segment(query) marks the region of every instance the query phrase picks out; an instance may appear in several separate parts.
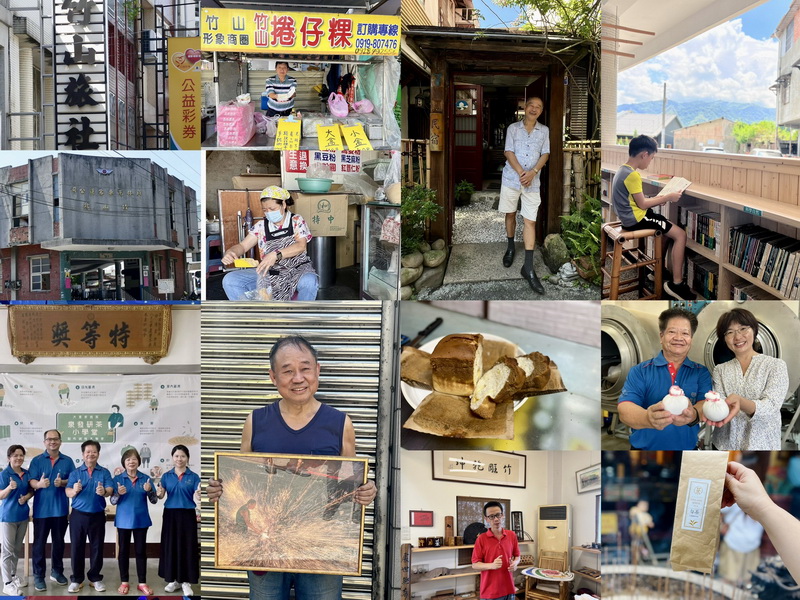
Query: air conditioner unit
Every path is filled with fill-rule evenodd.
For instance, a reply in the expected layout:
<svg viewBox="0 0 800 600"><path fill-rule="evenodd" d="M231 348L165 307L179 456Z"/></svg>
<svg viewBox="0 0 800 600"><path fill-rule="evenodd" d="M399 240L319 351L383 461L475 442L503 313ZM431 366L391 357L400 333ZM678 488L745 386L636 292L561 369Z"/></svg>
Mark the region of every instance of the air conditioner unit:
<svg viewBox="0 0 800 600"><path fill-rule="evenodd" d="M539 555L543 551L566 552L566 569L570 569L571 525L571 506L567 504L559 505L542 505L538 507L538 542Z"/></svg>
<svg viewBox="0 0 800 600"><path fill-rule="evenodd" d="M158 53L161 48L161 40L158 40L155 30L148 29L142 31L141 44L142 62L145 64L153 64L158 62Z"/></svg>

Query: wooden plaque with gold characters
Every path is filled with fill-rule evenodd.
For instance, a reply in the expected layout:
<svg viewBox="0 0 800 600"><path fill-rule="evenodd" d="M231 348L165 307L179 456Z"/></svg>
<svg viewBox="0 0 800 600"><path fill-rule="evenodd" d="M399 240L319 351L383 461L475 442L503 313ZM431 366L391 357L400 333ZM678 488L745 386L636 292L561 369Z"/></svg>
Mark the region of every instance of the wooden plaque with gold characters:
<svg viewBox="0 0 800 600"><path fill-rule="evenodd" d="M356 489L367 482L368 461L364 458L229 452L215 452L215 477L224 481L224 492L215 506L215 567L223 569L290 572L360 576L364 541L365 507L355 501Z"/></svg>
<svg viewBox="0 0 800 600"><path fill-rule="evenodd" d="M9 332L12 354L21 362L27 364L42 356L140 356L149 364L154 364L168 354L171 334L171 316L170 307L166 305L143 306L93 305L11 305L9 309Z"/></svg>

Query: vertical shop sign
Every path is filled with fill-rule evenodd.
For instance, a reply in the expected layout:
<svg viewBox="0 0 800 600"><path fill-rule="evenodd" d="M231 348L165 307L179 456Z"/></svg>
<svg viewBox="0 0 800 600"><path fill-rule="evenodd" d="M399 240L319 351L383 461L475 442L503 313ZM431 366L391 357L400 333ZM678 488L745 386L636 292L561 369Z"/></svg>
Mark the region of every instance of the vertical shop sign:
<svg viewBox="0 0 800 600"><path fill-rule="evenodd" d="M201 73L200 68L201 62L200 37L182 38L174 38L167 39L167 45L169 60L168 74L170 147L174 150L201 150Z"/></svg>
<svg viewBox="0 0 800 600"><path fill-rule="evenodd" d="M109 128L106 101L107 68L106 9L105 0L53 0L53 22L55 46L54 74L55 88L56 145L58 149L83 150L107 149Z"/></svg>

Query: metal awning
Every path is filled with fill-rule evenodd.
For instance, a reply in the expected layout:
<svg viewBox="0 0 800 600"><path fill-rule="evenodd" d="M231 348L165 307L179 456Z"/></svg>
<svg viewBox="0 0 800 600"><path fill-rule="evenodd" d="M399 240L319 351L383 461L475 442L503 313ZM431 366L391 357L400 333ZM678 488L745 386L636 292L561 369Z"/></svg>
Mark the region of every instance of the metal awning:
<svg viewBox="0 0 800 600"><path fill-rule="evenodd" d="M67 238L63 239L53 239L40 243L43 249L59 251L117 252L145 252L161 250L181 250L176 245L166 240L107 240Z"/></svg>

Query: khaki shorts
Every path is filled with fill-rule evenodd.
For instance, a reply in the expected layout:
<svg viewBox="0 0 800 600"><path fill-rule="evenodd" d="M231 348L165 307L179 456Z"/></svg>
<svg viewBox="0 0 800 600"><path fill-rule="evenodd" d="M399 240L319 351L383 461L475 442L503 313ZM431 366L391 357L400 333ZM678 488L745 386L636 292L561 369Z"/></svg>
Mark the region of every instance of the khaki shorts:
<svg viewBox="0 0 800 600"><path fill-rule="evenodd" d="M498 211L504 213L511 213L516 212L521 197L521 213L524 218L533 221L537 221L537 214L541 201L540 192L527 192L520 190L515 190L505 186L501 187Z"/></svg>

